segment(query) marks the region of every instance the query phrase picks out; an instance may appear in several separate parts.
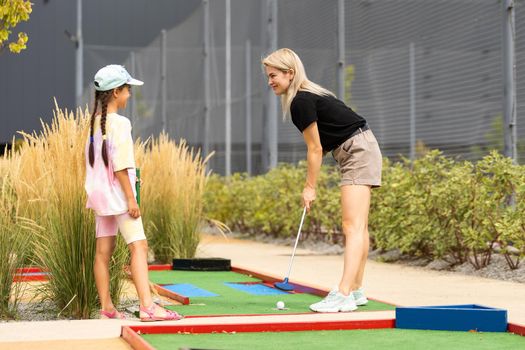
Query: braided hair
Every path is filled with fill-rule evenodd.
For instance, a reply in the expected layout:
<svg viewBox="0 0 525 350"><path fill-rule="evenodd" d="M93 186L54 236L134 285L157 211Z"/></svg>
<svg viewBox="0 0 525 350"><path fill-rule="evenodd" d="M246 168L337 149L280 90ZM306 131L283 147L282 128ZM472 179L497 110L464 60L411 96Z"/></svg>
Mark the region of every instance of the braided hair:
<svg viewBox="0 0 525 350"><path fill-rule="evenodd" d="M103 141L102 144L102 156L104 163L107 168L108 164L108 160L106 141L106 128L107 106L113 90L106 91L95 91L95 97L93 113L92 113L90 121L90 139L89 152L88 156L91 167L93 167L94 163L94 125L96 116L98 109L100 103L102 115L101 116L101 128Z"/></svg>
<svg viewBox="0 0 525 350"><path fill-rule="evenodd" d="M130 84L124 84L112 90L102 91L95 90L95 98L93 112L91 116L90 123L90 140L89 151L88 155L90 166L93 167L94 163L94 125L100 102L101 118L100 123L102 135L102 147L101 151L103 160L106 167L108 167L107 142L106 125L107 113L107 109L108 103L112 96L114 90L121 90L125 88L125 87L130 88Z"/></svg>

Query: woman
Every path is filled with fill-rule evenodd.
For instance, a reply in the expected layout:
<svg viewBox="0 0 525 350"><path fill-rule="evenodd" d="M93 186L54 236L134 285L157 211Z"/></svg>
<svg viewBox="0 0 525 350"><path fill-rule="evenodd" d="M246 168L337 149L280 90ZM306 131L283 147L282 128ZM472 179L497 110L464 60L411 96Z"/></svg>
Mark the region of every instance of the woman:
<svg viewBox="0 0 525 350"><path fill-rule="evenodd" d="M294 124L303 135L307 148L307 174L302 197L303 203L309 212L316 197L316 185L324 154L331 152L339 167L341 175L341 185L342 226L345 239L344 270L338 286L321 301L310 306L311 310L317 312L346 312L355 310L359 305L365 305L368 301L361 286L369 247L368 218L371 194L371 188L381 186L382 156L377 142L365 119L360 116L335 97L333 93L308 79L303 65L297 54L290 49L284 48L272 53L262 60L262 64L268 78L268 82L275 94L281 97L282 110L286 119L289 115Z"/></svg>

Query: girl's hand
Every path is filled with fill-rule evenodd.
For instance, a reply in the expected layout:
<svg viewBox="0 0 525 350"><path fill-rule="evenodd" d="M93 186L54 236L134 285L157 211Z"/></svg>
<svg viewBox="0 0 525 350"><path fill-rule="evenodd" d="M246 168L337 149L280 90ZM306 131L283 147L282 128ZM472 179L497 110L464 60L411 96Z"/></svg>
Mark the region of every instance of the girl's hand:
<svg viewBox="0 0 525 350"><path fill-rule="evenodd" d="M303 204L306 208L308 213L309 211L310 213L310 209L313 202L316 198L316 192L315 188L310 187L306 186L303 191L302 196Z"/></svg>
<svg viewBox="0 0 525 350"><path fill-rule="evenodd" d="M135 198L128 200L128 213L131 217L136 219L137 218L141 216L140 210Z"/></svg>

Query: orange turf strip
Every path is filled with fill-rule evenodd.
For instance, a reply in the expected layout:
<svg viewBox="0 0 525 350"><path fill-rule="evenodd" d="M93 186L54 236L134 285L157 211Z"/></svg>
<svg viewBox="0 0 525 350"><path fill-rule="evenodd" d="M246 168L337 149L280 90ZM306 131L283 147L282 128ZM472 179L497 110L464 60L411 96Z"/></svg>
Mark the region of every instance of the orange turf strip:
<svg viewBox="0 0 525 350"><path fill-rule="evenodd" d="M121 337L135 350L155 350L155 348L153 347L143 338L135 331L129 328L131 327L127 326L123 326L122 328Z"/></svg>

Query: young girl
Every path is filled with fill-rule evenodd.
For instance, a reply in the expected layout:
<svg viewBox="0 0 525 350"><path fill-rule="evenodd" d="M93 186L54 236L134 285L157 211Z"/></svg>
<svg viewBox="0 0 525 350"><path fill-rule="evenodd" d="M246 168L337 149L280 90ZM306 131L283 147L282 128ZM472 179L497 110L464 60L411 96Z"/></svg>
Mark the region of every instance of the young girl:
<svg viewBox="0 0 525 350"><path fill-rule="evenodd" d="M311 310L317 312L344 312L356 310L357 306L366 304L368 301L361 287L369 246L368 217L372 187L379 187L381 183L382 156L376 140L365 119L360 116L342 102L334 97L332 92L308 80L303 64L295 52L289 49L283 48L272 53L263 59L262 63L268 78L268 83L276 95L281 96L282 109L285 116L291 115L292 121L302 134L307 147L307 174L302 197L304 205L309 212L316 197L316 185L321 166L323 155L328 152L332 153L340 168L341 182L342 228L345 235L345 247L343 275L337 288L331 291L325 299L310 306Z"/></svg>
<svg viewBox="0 0 525 350"><path fill-rule="evenodd" d="M140 301L140 321L179 320L182 316L172 311L164 309L154 304L149 287L147 257L148 246L144 232L140 211L135 198L135 183L136 179L134 155L130 121L115 112L126 107L131 85L142 85L143 82L132 78L122 65L109 65L99 70L94 77L95 99L93 111L90 121L90 132L86 147L86 177L85 188L87 192L87 207L95 210L96 228L96 253L94 265L95 280L101 305L100 318L121 319L125 316L116 310L110 297L109 286L109 262L114 250L117 231L120 231L131 252L131 273Z"/></svg>

